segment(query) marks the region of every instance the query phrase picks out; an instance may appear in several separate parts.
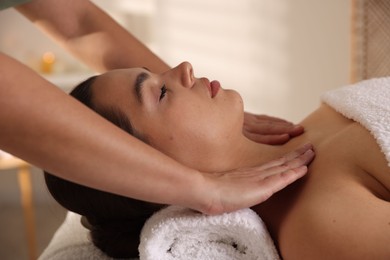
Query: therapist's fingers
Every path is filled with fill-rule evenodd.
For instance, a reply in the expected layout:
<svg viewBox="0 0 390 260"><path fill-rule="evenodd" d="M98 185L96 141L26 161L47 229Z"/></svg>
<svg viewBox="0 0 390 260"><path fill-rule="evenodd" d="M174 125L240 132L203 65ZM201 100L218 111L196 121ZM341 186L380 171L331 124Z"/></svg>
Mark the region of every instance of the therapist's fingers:
<svg viewBox="0 0 390 260"><path fill-rule="evenodd" d="M306 144L281 157L259 166L244 168L237 169L233 171L221 173L215 173L218 174L231 175L232 177L239 178L254 176L259 179L263 179L275 174L281 174L286 171L306 165L308 165L313 159L315 155L313 148L311 144Z"/></svg>
<svg viewBox="0 0 390 260"><path fill-rule="evenodd" d="M263 202L274 194L300 178L306 174L308 170L307 165L314 159L314 152L311 144L306 144L280 158L260 166L238 169L230 171L217 173L207 174L207 179L211 179L213 184L211 187L205 187L205 191L210 197L211 202L206 208L201 211L207 214L218 214L235 210L246 207L250 207Z"/></svg>
<svg viewBox="0 0 390 260"><path fill-rule="evenodd" d="M271 168L277 166L288 165L292 165L291 163L296 163L293 165L296 165L295 167L309 163L305 161L309 158L306 156L311 156L315 157L314 156L313 147L312 144L307 143L296 149L277 159L271 161L260 166L258 166L258 169L261 170ZM308 151L312 151L313 153L313 154L310 153L303 157L302 156ZM297 162L299 164L301 161L301 165L297 165Z"/></svg>
<svg viewBox="0 0 390 260"><path fill-rule="evenodd" d="M285 143L289 141L291 138L289 134L280 134L276 135L276 134L271 135L267 135L249 132L244 129L243 132L246 137L255 142L264 144L275 145L280 145Z"/></svg>
<svg viewBox="0 0 390 260"><path fill-rule="evenodd" d="M249 132L268 135L269 134L279 134L288 133L295 125L289 122L285 121L275 121L274 119L266 117L262 118L260 118L253 116L249 116L245 115L244 118L244 129L248 131Z"/></svg>
<svg viewBox="0 0 390 260"><path fill-rule="evenodd" d="M209 176L214 184L211 188L206 188L205 193L209 198L210 203L199 209L203 213L211 215L234 211L243 208L247 208L261 203L267 200L274 194L300 178L304 176L307 172L307 167L306 165L287 170L279 168L279 171L270 175L267 172L264 176L264 171L260 171L255 169L251 169L250 172L255 172L258 174L242 174L242 172L233 171L222 174L213 174Z"/></svg>
<svg viewBox="0 0 390 260"><path fill-rule="evenodd" d="M288 171L282 171L276 174L271 175L264 179L259 182L258 185L259 193L256 204L259 204L269 199L273 195L284 188L302 177L306 174L308 169L307 166L300 166L300 167L287 170Z"/></svg>
<svg viewBox="0 0 390 260"><path fill-rule="evenodd" d="M256 120L265 121L281 122L290 123L286 120L281 118L265 115L264 114L262 115L253 114L248 112L245 112L244 115L246 119Z"/></svg>
<svg viewBox="0 0 390 260"><path fill-rule="evenodd" d="M245 112L244 119L243 132L245 136L254 141L260 143L276 145L285 143L293 137L300 135L304 132L304 128L300 125L296 125L283 119L278 118L265 115L257 115Z"/></svg>
<svg viewBox="0 0 390 260"><path fill-rule="evenodd" d="M277 135L288 134L292 136L296 136L304 132L303 126L299 125L295 125L291 123L285 122L260 121L252 122L245 121L243 128L247 133L252 133L260 135Z"/></svg>
<svg viewBox="0 0 390 260"><path fill-rule="evenodd" d="M262 174L258 177L264 179L271 177L270 176L281 174L282 175L289 171L289 170L293 170L307 165L312 161L314 157L314 152L311 150L309 150L297 158L288 162L288 163L282 165L276 166L262 170Z"/></svg>
<svg viewBox="0 0 390 260"><path fill-rule="evenodd" d="M256 115L248 113L244 113L244 129L249 132L261 134L266 135L277 135L287 133L291 135L302 133L303 127L299 125L294 124L283 119L278 118L265 115Z"/></svg>

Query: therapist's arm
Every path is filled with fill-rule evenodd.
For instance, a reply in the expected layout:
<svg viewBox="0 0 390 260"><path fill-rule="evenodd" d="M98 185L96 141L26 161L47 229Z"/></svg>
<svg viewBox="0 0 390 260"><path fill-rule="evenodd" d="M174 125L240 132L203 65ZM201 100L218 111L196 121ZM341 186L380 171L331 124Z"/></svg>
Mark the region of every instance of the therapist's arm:
<svg viewBox="0 0 390 260"><path fill-rule="evenodd" d="M71 181L102 190L130 197L159 203L180 205L211 214L224 212L254 205L263 201L271 195L302 176L306 173L306 166L313 157L309 147L295 151L294 155L267 165L245 170L246 174L239 170L227 173L213 174L202 173L184 166L134 138L105 120L25 66L0 52L0 148L32 163L58 176Z"/></svg>
<svg viewBox="0 0 390 260"><path fill-rule="evenodd" d="M114 193L137 198L154 201L161 196L161 202L180 202L180 195L191 194L188 183L197 179L200 175L194 170L185 167L148 146L116 127L44 79L27 67L0 52L0 148L53 173L62 178ZM189 190L184 192L181 187ZM171 187L176 186L177 191Z"/></svg>
<svg viewBox="0 0 390 260"><path fill-rule="evenodd" d="M102 72L113 69L132 67L146 67L157 73L164 72L170 67L153 53L142 43L122 27L101 9L91 2L87 0L33 0L32 2L18 6L16 9L49 35L61 45L72 53L95 71Z"/></svg>

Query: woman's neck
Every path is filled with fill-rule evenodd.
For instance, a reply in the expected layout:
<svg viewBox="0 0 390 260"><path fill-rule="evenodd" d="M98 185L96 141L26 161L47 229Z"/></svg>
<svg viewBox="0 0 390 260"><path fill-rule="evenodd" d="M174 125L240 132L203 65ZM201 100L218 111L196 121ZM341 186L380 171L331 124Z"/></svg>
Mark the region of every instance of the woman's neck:
<svg viewBox="0 0 390 260"><path fill-rule="evenodd" d="M298 148L306 143L310 143L317 149L328 142L329 138L333 138L336 134L350 124L351 120L346 118L325 104L322 104L321 106L306 117L300 123L305 129L305 131L301 136L295 137L284 145L267 145L255 143L247 139L239 142L243 146L236 150L236 157L241 159L235 162L236 166L235 168L242 167L260 165L274 159L276 159ZM233 169L234 167L229 167Z"/></svg>
<svg viewBox="0 0 390 260"><path fill-rule="evenodd" d="M298 148L306 143L311 143L317 148L342 127L351 121L342 116L326 105L322 105L316 110L310 114L300 123L305 129L305 133L299 136L294 138L285 144L281 145L267 145L254 142L241 135L234 140L228 140L226 146L222 146L202 157L198 157L188 165L189 166L205 172L222 172L244 167L249 167L263 164L280 157Z"/></svg>
<svg viewBox="0 0 390 260"><path fill-rule="evenodd" d="M205 160L203 159L201 164L198 160L197 165L191 165L189 166L194 167L201 171L210 172L222 172L245 167L250 167L263 164L281 156L287 151L287 147L280 145L276 146L257 143L250 140L243 136L235 142L229 142L228 146L223 149L212 153L214 154Z"/></svg>

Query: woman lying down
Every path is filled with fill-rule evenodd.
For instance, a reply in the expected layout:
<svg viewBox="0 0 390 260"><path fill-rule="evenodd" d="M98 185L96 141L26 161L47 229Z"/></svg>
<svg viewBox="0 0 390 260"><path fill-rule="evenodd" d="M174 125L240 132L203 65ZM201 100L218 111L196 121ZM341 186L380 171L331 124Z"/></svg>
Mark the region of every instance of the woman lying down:
<svg viewBox="0 0 390 260"><path fill-rule="evenodd" d="M236 91L222 89L218 82L210 82L204 78L195 78L190 63L183 63L160 76L141 68L115 70L90 79L76 87L72 95L123 129L182 163L202 171L219 172L247 166L262 164L280 156L300 145L312 142L316 151L316 158L312 163L306 176L274 195L265 202L252 208L265 223L282 259L390 259L390 163L390 144L389 127L385 121L390 122L390 79L376 79L372 88L355 86L327 93L324 97L325 102L300 123L307 131L284 145L273 146L252 142L243 135L242 128L244 111L241 97ZM93 226L91 233L94 244L111 256L133 257L138 255L139 232L146 219L164 206L125 198L79 186L46 174L47 185L55 198L65 207L87 217L89 223ZM365 122L372 132L386 130L378 135L377 141L364 126L338 113L333 107L340 111L344 109L346 116ZM348 104L349 100L353 107L355 102L357 111L352 111ZM367 111L374 108L379 110L373 113ZM370 103L370 98L375 95L374 103ZM380 86L388 83L387 89ZM142 88L138 87L142 78ZM129 231L124 236L123 230ZM365 118L365 113L371 113Z"/></svg>

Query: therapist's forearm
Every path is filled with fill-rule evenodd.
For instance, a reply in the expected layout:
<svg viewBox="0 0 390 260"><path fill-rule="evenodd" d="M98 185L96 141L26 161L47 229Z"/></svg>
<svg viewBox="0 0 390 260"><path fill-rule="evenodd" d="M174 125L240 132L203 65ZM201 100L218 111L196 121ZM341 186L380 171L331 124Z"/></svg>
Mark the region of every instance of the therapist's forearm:
<svg viewBox="0 0 390 260"><path fill-rule="evenodd" d="M156 202L198 207L194 194L200 194L192 191L202 179L199 173L180 164L168 157L139 141L92 112L29 69L16 61L0 53L0 129L0 148L26 160L63 178L99 189L135 198Z"/></svg>
<svg viewBox="0 0 390 260"><path fill-rule="evenodd" d="M113 69L129 67L147 67L154 72L159 73L168 70L169 66L153 53L143 44L123 28L105 13L92 3L86 0L36 0L20 6L16 9L23 14L39 27L49 34L61 45L67 49L93 69L97 71L102 72Z"/></svg>

